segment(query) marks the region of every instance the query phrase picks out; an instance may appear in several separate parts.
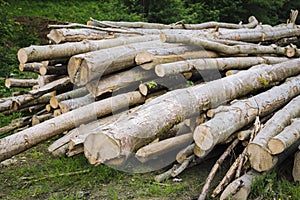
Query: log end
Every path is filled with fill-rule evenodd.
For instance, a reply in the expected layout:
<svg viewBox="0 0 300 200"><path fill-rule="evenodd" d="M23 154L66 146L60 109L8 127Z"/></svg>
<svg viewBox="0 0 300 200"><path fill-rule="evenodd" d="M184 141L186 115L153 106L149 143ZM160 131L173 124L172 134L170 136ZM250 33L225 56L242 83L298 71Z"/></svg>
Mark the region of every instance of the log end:
<svg viewBox="0 0 300 200"><path fill-rule="evenodd" d="M146 52L141 52L137 53L136 58L135 56L135 61L137 65L142 65L140 64L148 63L153 61L153 57L151 53L144 51Z"/></svg>
<svg viewBox="0 0 300 200"><path fill-rule="evenodd" d="M47 33L47 38L52 42L56 44L58 44L62 41L64 36L63 37L62 33L55 29L52 29L48 35Z"/></svg>
<svg viewBox="0 0 300 200"><path fill-rule="evenodd" d="M156 76L162 77L166 76L166 75L163 65L159 64L160 65L156 65L155 68L155 73L158 75Z"/></svg>
<svg viewBox="0 0 300 200"><path fill-rule="evenodd" d="M160 40L163 42L167 42L167 38L166 34L162 33L160 35Z"/></svg>
<svg viewBox="0 0 300 200"><path fill-rule="evenodd" d="M201 126L197 126L194 131L194 140L197 146L199 146L202 150L206 151L212 148L216 142L217 141L213 141L216 140L210 130L210 128L204 125L199 125Z"/></svg>
<svg viewBox="0 0 300 200"><path fill-rule="evenodd" d="M278 161L278 159L276 156L272 156L270 152L266 149L266 147L261 146L255 143L249 143L247 147L247 151L249 156L249 160L252 168L258 172L262 172L270 170L275 166Z"/></svg>
<svg viewBox="0 0 300 200"><path fill-rule="evenodd" d="M42 75L43 76L47 74L47 68L44 66L43 66L39 68L39 72L41 76Z"/></svg>
<svg viewBox="0 0 300 200"><path fill-rule="evenodd" d="M11 84L11 82L9 78L8 77L5 81L5 86L8 88L10 88Z"/></svg>
<svg viewBox="0 0 300 200"><path fill-rule="evenodd" d="M18 51L17 55L19 62L22 64L26 63L28 60L28 56L25 49L23 48L22 48Z"/></svg>
<svg viewBox="0 0 300 200"><path fill-rule="evenodd" d="M93 165L96 165L104 163L110 161L108 160L113 160L121 157L120 154L120 148L118 143L114 140L103 132L100 132L96 134L90 134L86 139L84 142L84 153L89 162Z"/></svg>
<svg viewBox="0 0 300 200"><path fill-rule="evenodd" d="M286 147L285 147L284 143L281 143L283 142L275 138L271 138L268 142L268 148L271 152L274 155L278 154L284 151Z"/></svg>
<svg viewBox="0 0 300 200"><path fill-rule="evenodd" d="M147 96L148 92L148 87L144 84L140 84L139 86L139 90L142 95Z"/></svg>
<svg viewBox="0 0 300 200"><path fill-rule="evenodd" d="M59 104L59 103L58 99L54 96L52 97L51 97L49 102L51 107L55 109L58 108Z"/></svg>

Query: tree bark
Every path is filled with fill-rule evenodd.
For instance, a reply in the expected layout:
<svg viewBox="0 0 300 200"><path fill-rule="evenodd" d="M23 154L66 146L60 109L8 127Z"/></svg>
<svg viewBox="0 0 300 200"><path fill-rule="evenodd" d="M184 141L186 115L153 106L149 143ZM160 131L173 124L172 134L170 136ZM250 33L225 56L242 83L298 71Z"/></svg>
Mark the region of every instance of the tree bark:
<svg viewBox="0 0 300 200"><path fill-rule="evenodd" d="M294 97L300 94L300 76L290 78L284 83L278 86L276 86L265 92L259 94L247 99L243 100L236 101L229 106L224 107L225 111L216 113L214 117L210 120L200 125L195 129L194 134L194 140L197 146L204 150L208 150L212 148L217 144L223 142L232 134L255 120L256 116L264 116L274 111L282 106L289 101Z"/></svg>
<svg viewBox="0 0 300 200"><path fill-rule="evenodd" d="M5 86L8 88L12 87L27 88L29 87L30 88L35 85L39 83L38 82L36 79L21 79L11 78L7 78L5 81Z"/></svg>
<svg viewBox="0 0 300 200"><path fill-rule="evenodd" d="M253 141L248 144L247 151L249 155L249 158L251 165L254 169L258 169L258 171L262 171L269 168L268 166L264 166L265 164L272 163L273 159L273 156L271 156L271 153L267 147L267 144L270 139L278 134L287 126L291 123L291 119L300 116L300 111L299 107L300 103L300 97L299 95L293 99L285 106L280 110L275 113L271 119L267 121L262 129L259 133L254 139Z"/></svg>
<svg viewBox="0 0 300 200"><path fill-rule="evenodd" d="M77 109L71 112L63 114L55 118L46 121L35 126L22 131L7 137L0 139L0 161L22 152L31 147L64 131L69 130L73 128L77 125L97 118L98 117L108 114L114 111L134 104L139 103L144 101L144 97L138 92L130 92L132 93L123 94L102 100Z"/></svg>
<svg viewBox="0 0 300 200"><path fill-rule="evenodd" d="M88 94L88 90L84 87L82 87L80 88L74 89L70 91L64 93L51 97L50 102L50 106L55 109L58 108L59 104L59 102L71 99L73 99L84 96Z"/></svg>
<svg viewBox="0 0 300 200"><path fill-rule="evenodd" d="M165 44L158 41L151 41L149 42L143 42L121 46L111 48L103 50L95 51L84 54L77 55L72 57L69 62L68 67L68 72L72 82L77 85L84 85L90 81L94 79L100 79L104 75L110 74L110 73L122 70L136 65L135 60L134 62L135 57L139 51L143 51L148 49L169 48L175 46L171 44Z"/></svg>
<svg viewBox="0 0 300 200"><path fill-rule="evenodd" d="M57 59L62 58L68 58L74 55L102 49L114 47L122 45L140 42L157 40L159 38L156 36L140 36L138 37L129 37L119 38L107 40L97 40L93 41L85 40L81 42L77 42L67 43L55 45L44 45L40 46L34 45L25 48L21 48L18 52L18 61L22 64L29 62L37 62L41 61Z"/></svg>
<svg viewBox="0 0 300 200"><path fill-rule="evenodd" d="M167 153L181 149L186 146L192 142L192 133L188 133L186 134L185 134L173 137L154 143L149 144L139 149L136 153L136 158L143 163L157 158L162 156L162 157L166 156L171 157L173 156ZM175 155L174 158L175 160Z"/></svg>
<svg viewBox="0 0 300 200"><path fill-rule="evenodd" d="M39 74L38 79L38 83L39 87L42 87L47 84L54 81L59 79L63 77L54 75L49 75L41 76Z"/></svg>
<svg viewBox="0 0 300 200"><path fill-rule="evenodd" d="M274 156L275 155L281 153L287 148L289 147L298 140L299 140L300 136L300 118L296 118L291 120L291 124L288 126L284 128L284 130L274 137L269 140L268 143L268 148Z"/></svg>
<svg viewBox="0 0 300 200"><path fill-rule="evenodd" d="M75 42L85 40L97 40L114 38L114 36L109 34L109 33L101 31L88 29L84 28L80 29L69 29L63 28L61 29L52 29L48 35L47 36L48 39L55 44L66 42Z"/></svg>
<svg viewBox="0 0 300 200"><path fill-rule="evenodd" d="M86 85L86 87L91 94L95 97L99 96L105 93L110 92L110 93L115 91L118 89L126 87L130 85L132 85L131 89L136 90L140 82L142 82L147 81L156 77L155 73L152 71L147 71L139 67L135 67L126 71L106 76L103 77L98 80L91 82ZM133 87L136 86L136 88Z"/></svg>
<svg viewBox="0 0 300 200"><path fill-rule="evenodd" d="M92 103L96 101L94 97L90 94L85 95L85 96L72 99L65 100L60 102L59 105L59 107L62 113L66 113L72 110L74 110L76 109Z"/></svg>
<svg viewBox="0 0 300 200"><path fill-rule="evenodd" d="M161 34L160 37L162 42L177 43L183 43L188 44L197 45L205 49L214 51L228 55L243 54L272 54L283 55L287 57L294 57L296 54L296 50L295 48L290 46L284 47L272 46L252 45L239 45L231 46L207 40L208 39L198 38L192 37L188 35L178 35L180 34L174 35L176 34L172 35Z"/></svg>
<svg viewBox="0 0 300 200"><path fill-rule="evenodd" d="M125 160L136 147L139 144L145 142L146 139L153 138L166 132L176 124L183 120L195 115L199 115L201 111L206 110L212 107L216 107L225 102L247 94L258 89L265 88L268 83L284 80L287 77L295 75L299 73L300 59L294 60L270 66L264 66L258 67L227 77L204 84L177 90L171 91L145 104L139 109L117 123L107 126L107 129L95 134L90 135L87 137L93 137L93 144L89 144L89 149L85 149L85 153L89 160L93 160L98 163L102 163L111 159L125 157ZM110 152L108 155L102 152Z"/></svg>
<svg viewBox="0 0 300 200"><path fill-rule="evenodd" d="M204 70L214 69L215 70L223 71L231 69L246 69L252 66L260 64L275 64L289 60L287 58L269 57L227 57L225 58L208 58L188 60L176 62L157 65L155 68L155 71L158 76L163 77L169 75L192 71L193 70L201 71Z"/></svg>
<svg viewBox="0 0 300 200"><path fill-rule="evenodd" d="M294 158L294 162L292 174L294 181L300 181L300 150L298 150L295 154Z"/></svg>

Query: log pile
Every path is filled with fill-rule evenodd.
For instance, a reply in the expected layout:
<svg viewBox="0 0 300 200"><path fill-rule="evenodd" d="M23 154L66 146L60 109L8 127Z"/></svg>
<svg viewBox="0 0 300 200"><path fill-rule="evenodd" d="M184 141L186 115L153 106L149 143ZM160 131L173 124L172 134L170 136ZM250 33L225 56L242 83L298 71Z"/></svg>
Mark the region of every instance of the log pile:
<svg viewBox="0 0 300 200"><path fill-rule="evenodd" d="M287 157L296 152L293 173L295 181L300 180L300 156L298 148L300 144L300 50L292 41L300 35L300 28L295 23L296 11L293 11L289 23L276 26L262 25L252 16L247 24L237 24L213 22L198 24L185 24L181 22L169 25L139 22L118 22L90 20L87 24L52 25L48 38L52 44L26 47L17 51L21 71L38 73L38 79L21 80L10 78L6 80L6 87L33 88L0 100L0 112L5 115L15 112L24 112L26 116L12 121L8 126L0 128L0 134L4 135L0 140L0 161L8 159L56 135L62 135L59 139L53 142L47 150L56 156L84 154L92 165L107 164L121 170L133 172L143 172L156 170L174 164L170 170L156 176L155 180L160 182L168 178L175 177L186 169L212 157L220 156L207 179L199 199L205 199L210 190L210 184L222 162L237 148L243 149L231 166L225 177L212 193L213 198L223 192L220 199L246 199L250 192L251 181L263 172L269 172Z"/></svg>

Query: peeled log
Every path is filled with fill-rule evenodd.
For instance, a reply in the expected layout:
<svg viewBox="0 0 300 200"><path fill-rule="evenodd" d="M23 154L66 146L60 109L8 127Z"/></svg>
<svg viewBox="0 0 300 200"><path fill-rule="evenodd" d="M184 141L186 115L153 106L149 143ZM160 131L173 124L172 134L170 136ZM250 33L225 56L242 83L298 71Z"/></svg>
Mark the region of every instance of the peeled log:
<svg viewBox="0 0 300 200"><path fill-rule="evenodd" d="M36 79L19 79L11 78L7 78L5 81L5 86L8 88L12 87L27 88L29 87L30 88L39 83L38 82Z"/></svg>
<svg viewBox="0 0 300 200"><path fill-rule="evenodd" d="M245 54L273 54L284 55L288 57L294 57L296 54L296 49L293 47L289 46L285 47L271 46L253 45L254 44L248 45L239 45L231 46L212 41L205 39L200 38L192 37L188 35L178 35L180 34L174 35L176 34L172 35L161 34L160 37L162 42L179 43L183 43L188 44L197 45L205 49L214 51L228 55Z"/></svg>
<svg viewBox="0 0 300 200"><path fill-rule="evenodd" d="M295 153L294 164L292 173L294 181L300 181L300 152L299 150Z"/></svg>
<svg viewBox="0 0 300 200"><path fill-rule="evenodd" d="M221 104L249 93L258 89L265 88L267 83L269 83L283 80L288 77L299 74L300 70L300 58L294 60L285 62L271 66L263 66L250 69L228 77L209 82L205 84L172 91L160 96L145 104L139 109L116 123L107 126L107 129L100 132L93 136L89 135L88 137L94 137L95 139L92 144L89 144L89 149L85 148L85 154L88 159L103 163L111 159L124 157L127 158L139 143L143 143L148 139L165 132L181 121L195 115L200 115L201 111L206 110L212 107L216 107ZM104 154L101 152L108 152L110 153Z"/></svg>
<svg viewBox="0 0 300 200"><path fill-rule="evenodd" d="M256 116L264 116L270 113L279 108L289 101L294 97L300 94L300 76L290 78L284 83L278 86L276 86L265 92L263 92L250 98L244 100L240 100L236 101L227 107L223 107L224 111L216 113L214 117L210 120L200 125L195 129L194 134L194 139L197 146L204 150L208 150L212 148L217 144L223 142L232 134L248 124L255 121Z"/></svg>
<svg viewBox="0 0 300 200"><path fill-rule="evenodd" d="M135 66L135 57L139 51L143 51L148 49L167 48L174 47L174 44L169 44L163 43L159 41L152 41L148 42L143 42L121 46L110 48L103 50L95 51L84 54L77 55L72 57L69 62L68 67L68 72L72 82L77 85L84 85L90 81L94 79L100 79L104 75L105 75L131 67Z"/></svg>
<svg viewBox="0 0 300 200"><path fill-rule="evenodd" d="M286 61L288 60L288 58L276 57L228 57L226 58L208 58L188 60L170 63L157 65L155 69L156 74L161 77L169 75L187 72L194 70L200 71L203 70L216 69L220 71L223 71L231 69L247 69L252 66L260 64L274 64Z"/></svg>
<svg viewBox="0 0 300 200"><path fill-rule="evenodd" d="M93 96L96 97L108 92L113 92L121 88L134 84L136 85L136 88L132 88L132 90L136 90L139 83L143 81L147 81L156 77L155 73L153 71L149 71L139 68L141 67L136 67L126 71L106 76L102 77L98 80L91 82L86 85L86 87Z"/></svg>
<svg viewBox="0 0 300 200"><path fill-rule="evenodd" d="M275 113L271 119L267 121L262 129L259 133L254 139L253 141L248 144L247 151L249 155L249 159L252 167L256 168L263 171L264 167L260 165L260 160L264 160L268 158L272 159L271 154L267 146L268 141L273 137L280 133L284 128L290 124L292 119L297 117L300 116L300 111L299 107L300 103L300 97L299 95L293 99L285 106L280 110Z"/></svg>
<svg viewBox="0 0 300 200"><path fill-rule="evenodd" d="M289 147L298 140L299 140L300 136L300 118L296 118L291 120L292 121L290 125L284 128L284 130L274 137L269 140L268 143L268 147L272 154L274 155L278 154L282 152L287 148Z"/></svg>
<svg viewBox="0 0 300 200"><path fill-rule="evenodd" d="M51 119L37 125L1 139L0 140L0 161L4 160L24 151L32 147L41 142L50 138L67 130L74 128L75 126L94 119L125 107L144 101L144 97L138 92L132 92L123 94L111 97L85 106Z"/></svg>
<svg viewBox="0 0 300 200"><path fill-rule="evenodd" d="M89 29L83 29L85 28L79 29L69 29L63 28L61 29L52 29L48 35L47 36L48 39L50 39L50 41L56 44L64 42L75 42L85 40L98 40L103 39L114 38L114 36L113 35L109 35L107 32Z"/></svg>
<svg viewBox="0 0 300 200"><path fill-rule="evenodd" d="M85 40L81 42L77 42L67 43L55 45L44 45L40 46L34 45L25 48L21 48L18 52L18 59L21 64L29 62L37 62L46 60L50 60L62 58L68 58L74 55L79 54L85 53L90 51L94 51L107 48L133 43L148 41L156 40L159 38L156 36L140 36L136 37L129 37L119 38L108 40Z"/></svg>
<svg viewBox="0 0 300 200"><path fill-rule="evenodd" d="M154 143L152 143L141 148L136 152L136 158L143 163L148 161L152 159L155 159L159 157L164 157L164 155L168 157L172 156L168 153L172 151L181 149L191 143L193 139L192 138L192 133L188 133L186 134L185 134L173 137ZM174 158L175 160L175 156L173 154Z"/></svg>

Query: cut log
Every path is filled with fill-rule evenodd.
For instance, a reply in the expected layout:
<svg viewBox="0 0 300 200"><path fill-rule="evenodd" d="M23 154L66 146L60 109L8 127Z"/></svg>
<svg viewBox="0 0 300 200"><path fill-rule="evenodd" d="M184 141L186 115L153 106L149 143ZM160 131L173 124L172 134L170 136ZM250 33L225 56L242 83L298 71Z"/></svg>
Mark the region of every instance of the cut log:
<svg viewBox="0 0 300 200"><path fill-rule="evenodd" d="M41 142L65 131L73 128L77 125L91 120L96 118L110 113L114 111L134 104L139 103L144 101L144 97L138 92L130 92L132 93L123 94L119 95L99 101L77 109L71 112L63 114L55 118L50 119L46 121L35 126L14 134L10 136L0 139L0 161L22 152L35 145Z"/></svg>
<svg viewBox="0 0 300 200"><path fill-rule="evenodd" d="M251 45L239 45L231 46L215 42L200 38L197 38L185 35L171 35L161 34L160 37L162 42L179 43L183 43L188 44L197 45L205 49L214 51L228 55L243 54L274 54L283 55L287 57L294 57L296 54L296 50L295 48L290 46L284 47L273 46Z"/></svg>
<svg viewBox="0 0 300 200"><path fill-rule="evenodd" d="M53 112L53 116L56 117L60 116L62 113L63 112L59 109L55 109Z"/></svg>
<svg viewBox="0 0 300 200"><path fill-rule="evenodd" d="M73 99L84 96L88 94L88 90L84 87L82 87L80 88L74 89L70 91L57 95L53 97L51 97L50 102L50 106L55 109L58 108L59 104L59 102L64 101L69 99Z"/></svg>
<svg viewBox="0 0 300 200"><path fill-rule="evenodd" d="M7 78L5 81L5 86L8 88L14 87L25 88L30 88L39 83L38 82L36 79L21 79L11 78Z"/></svg>
<svg viewBox="0 0 300 200"><path fill-rule="evenodd" d="M72 82L77 85L84 85L90 81L94 79L100 79L104 75L109 74L113 72L119 71L136 65L134 60L137 53L144 50L151 49L175 47L173 46L175 45L163 43L159 41L151 41L149 42L143 42L125 45L111 48L103 50L95 51L87 53L74 56L70 59L68 66L68 72Z"/></svg>
<svg viewBox="0 0 300 200"><path fill-rule="evenodd" d="M247 24L241 24L223 23L211 21L212 22L207 22L199 24L185 24L182 22L176 22L178 23L168 25L156 23L138 22L125 22L119 21L121 22L111 21L98 21L94 19L90 18L89 24L96 26L102 27L119 28L134 28L155 29L192 29L190 30L205 29L219 27L231 29L249 28L253 28L257 26L259 24L258 23L257 19L253 16L252 16L248 19L249 23Z"/></svg>
<svg viewBox="0 0 300 200"><path fill-rule="evenodd" d="M177 136L154 143L147 145L139 149L136 153L136 158L143 163L157 158L160 157L169 157L167 158L173 157L175 161L175 154L174 153L170 155L169 153L175 150L179 150L178 151L192 142L192 133L188 133L181 135Z"/></svg>
<svg viewBox="0 0 300 200"><path fill-rule="evenodd" d="M157 65L155 69L156 74L161 77L169 75L187 72L194 70L200 71L205 70L213 69L221 71L225 71L231 69L240 69L240 70L249 68L252 66L260 64L274 64L286 61L288 60L288 58L274 57L227 57L225 58L208 58L188 60L170 63Z"/></svg>
<svg viewBox="0 0 300 200"><path fill-rule="evenodd" d="M61 75L65 75L69 74L67 72L67 65L57 65L53 66L47 65L49 66L44 66L40 67L39 72L39 74L44 76L45 75L57 75L57 76Z"/></svg>
<svg viewBox="0 0 300 200"><path fill-rule="evenodd" d="M171 177L171 173L179 167L179 165L174 164L172 168L161 174L156 175L154 179L155 179L155 181L159 183L162 182L167 179Z"/></svg>
<svg viewBox="0 0 300 200"><path fill-rule="evenodd" d="M195 155L191 155L185 159L178 168L174 170L171 174L172 177L176 177L177 176L185 170L195 158Z"/></svg>
<svg viewBox="0 0 300 200"><path fill-rule="evenodd" d="M47 93L54 91L67 91L72 89L73 88L73 84L70 82L70 78L68 77L64 77L49 83L43 86L36 90L33 90L29 91L29 94L36 96L40 96Z"/></svg>
<svg viewBox="0 0 300 200"><path fill-rule="evenodd" d="M52 29L48 35L47 36L48 39L55 44L61 43L64 42L75 42L85 40L96 40L105 39L114 38L114 36L107 33L107 32L95 30L87 29L81 28L83 29L69 29L63 28L61 29Z"/></svg>
<svg viewBox="0 0 300 200"><path fill-rule="evenodd" d="M250 193L251 192L252 182L259 177L263 175L253 170L251 170L239 178L230 183L221 194L220 200L225 200L229 199L236 200L247 200Z"/></svg>
<svg viewBox="0 0 300 200"><path fill-rule="evenodd" d="M284 130L274 137L269 140L268 143L268 147L272 154L275 155L281 153L287 148L289 147L298 140L299 140L300 136L300 118L296 118L291 120L291 124L288 126L284 128Z"/></svg>
<svg viewBox="0 0 300 200"><path fill-rule="evenodd" d="M254 139L253 141L248 144L247 151L249 155L249 158L251 165L254 169L258 169L258 171L264 171L270 167L266 166L265 167L265 163L271 163L273 159L270 152L267 147L267 144L270 139L278 134L287 126L291 123L291 119L295 118L300 116L300 111L299 107L300 103L300 96L298 96L293 99L285 106L280 110L275 113L271 119L267 121L262 129L259 133Z"/></svg>
<svg viewBox="0 0 300 200"><path fill-rule="evenodd" d="M195 145L194 143L192 144L191 144L186 147L177 153L176 157L176 161L180 164L182 164L186 158L193 154Z"/></svg>
<svg viewBox="0 0 300 200"><path fill-rule="evenodd" d="M212 168L205 182L205 185L203 186L201 194L199 196L198 200L205 200L206 197L211 183L217 171L221 166L224 161L229 155L238 143L239 142L238 138L231 143L225 151L216 162Z"/></svg>
<svg viewBox="0 0 300 200"><path fill-rule="evenodd" d="M294 162L293 169L292 173L294 181L300 181L300 151L298 150L295 154L294 158Z"/></svg>
<svg viewBox="0 0 300 200"><path fill-rule="evenodd" d="M179 74L177 75L169 76L161 78L159 78L146 82L139 84L139 91L145 96L154 92L155 92L163 90L169 90L169 91L181 88L187 87L188 83L186 79L183 75Z"/></svg>
<svg viewBox="0 0 300 200"><path fill-rule="evenodd" d="M31 123L30 119L32 118L27 116L26 117L16 118L18 119L13 119L9 125L5 126L0 128L0 136L5 134L16 129L29 125Z"/></svg>
<svg viewBox="0 0 300 200"><path fill-rule="evenodd" d="M199 115L202 110L206 110L212 107L216 107L221 104L227 101L244 95L261 88L265 88L270 82L283 80L287 77L295 75L299 73L300 59L289 61L271 66L261 66L227 77L204 84L177 90L171 91L145 104L139 109L117 123L108 126L107 129L95 134L87 136L92 138L93 144L85 145L85 154L88 159L98 163L102 163L111 159L123 157L127 158L136 147L140 143L167 132L173 126L183 120L194 115Z"/></svg>
<svg viewBox="0 0 300 200"><path fill-rule="evenodd" d="M45 113L47 114L39 115L33 115L31 119L31 122L32 126L36 125L49 119L53 118L53 114L51 113Z"/></svg>
<svg viewBox="0 0 300 200"><path fill-rule="evenodd" d="M29 47L23 48L18 51L18 59L21 64L29 62L37 62L46 60L50 60L62 58L68 58L74 55L79 54L85 53L90 51L94 51L107 48L133 43L140 42L156 40L159 38L156 36L139 36L141 37L123 38L119 38L108 40L102 40L98 41L98 40L91 41L85 40L81 42L73 42L55 45L44 45L40 46L34 45Z"/></svg>
<svg viewBox="0 0 300 200"><path fill-rule="evenodd" d="M20 71L33 72L39 74L39 71L40 67L44 66L44 64L42 63L20 63L19 68Z"/></svg>
<svg viewBox="0 0 300 200"><path fill-rule="evenodd" d="M59 107L62 113L66 113L70 111L78 108L92 103L95 102L95 98L90 94L85 95L85 96L72 99L70 99L59 102Z"/></svg>
<svg viewBox="0 0 300 200"><path fill-rule="evenodd" d="M212 149L216 144L226 141L227 138L235 132L252 122L256 119L256 116L264 116L269 114L282 106L288 102L294 97L300 94L300 76L290 78L284 83L278 86L276 86L265 92L263 92L250 98L243 100L236 101L227 107L227 111L220 112L216 113L214 117L210 120L200 125L195 129L194 134L194 140L197 146L204 150Z"/></svg>
<svg viewBox="0 0 300 200"><path fill-rule="evenodd" d="M218 56L215 52L209 51L201 50L199 51L188 51L183 53L164 55L154 55L148 52L142 52L138 53L135 59L136 63L140 65L143 69L148 70L153 69L156 65L166 63L170 63L184 60L202 58L214 58Z"/></svg>
<svg viewBox="0 0 300 200"><path fill-rule="evenodd" d="M140 82L145 81L147 81L156 77L155 73L153 71L149 71L142 69L139 67L135 67L126 71L106 76L103 77L98 80L91 82L86 85L86 87L91 94L95 97L102 95L102 94L110 92L111 93L121 88L125 87L130 86L131 90L131 91L136 90Z"/></svg>
<svg viewBox="0 0 300 200"><path fill-rule="evenodd" d="M41 76L39 74L38 79L38 83L39 87L42 87L47 84L54 81L59 79L63 77L54 75L49 75Z"/></svg>

